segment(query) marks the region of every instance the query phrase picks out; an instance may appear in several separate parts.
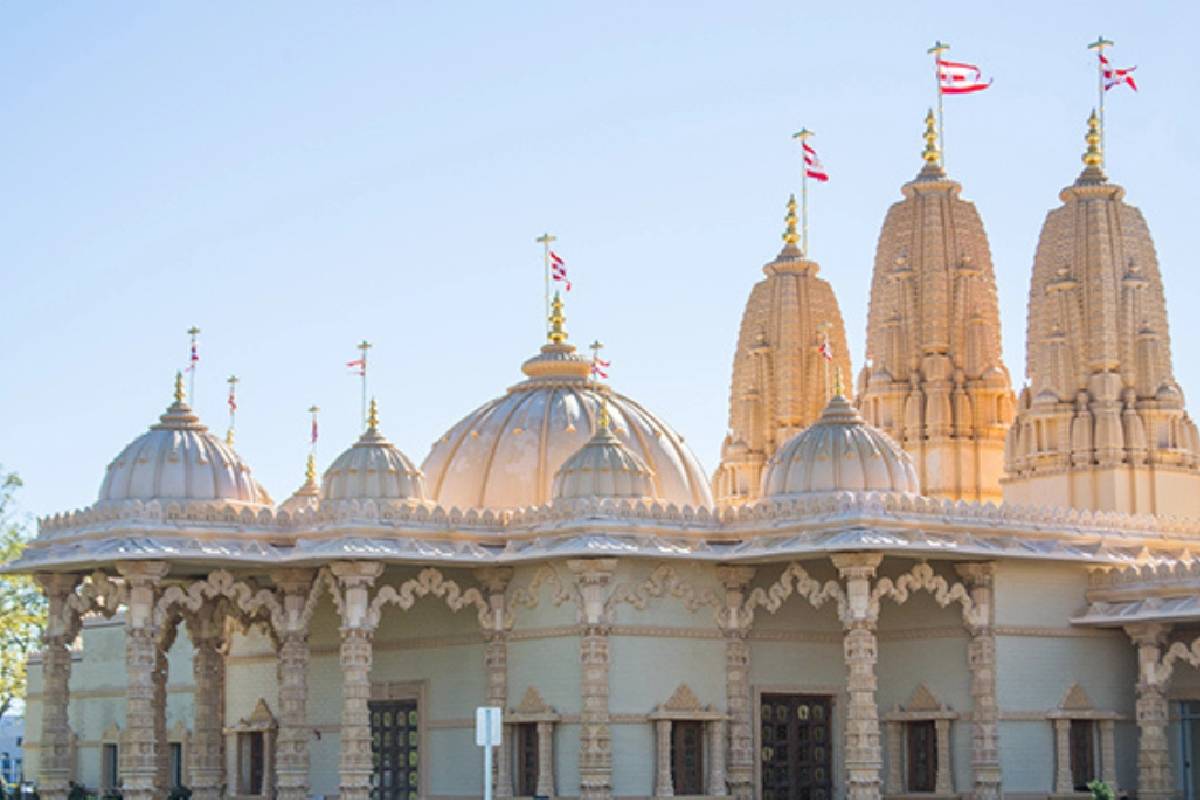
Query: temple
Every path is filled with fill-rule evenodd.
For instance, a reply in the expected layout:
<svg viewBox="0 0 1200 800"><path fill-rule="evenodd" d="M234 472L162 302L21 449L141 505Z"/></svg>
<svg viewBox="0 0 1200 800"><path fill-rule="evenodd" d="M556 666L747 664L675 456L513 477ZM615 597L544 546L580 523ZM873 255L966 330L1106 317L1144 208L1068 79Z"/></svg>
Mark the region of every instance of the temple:
<svg viewBox="0 0 1200 800"><path fill-rule="evenodd" d="M127 799L462 800L492 788L496 798L819 800L1025 800L1085 797L1093 780L1141 800L1197 799L1200 731L1200 441L1173 376L1162 279L1144 219L1100 169L1098 121L1090 121L1084 171L1048 217L1035 255L1028 317L1027 385L1016 402L1001 351L994 271L981 217L944 171L931 119L919 173L885 215L874 266L865 356L854 393L846 384L851 362L834 288L797 244L795 202L789 201L783 247L749 294L733 359L728 430L711 480L678 432L645 405L591 376L592 361L575 350L562 298L554 297L544 339L521 364L513 353L514 382L452 424L419 464L385 435L387 413L403 413L404 398L368 405L361 434L322 471L310 456L299 489L277 503L229 440L215 436L193 411L178 375L164 413L115 455L87 507L41 518L36 539L4 572L34 575L50 604L43 648L30 662L26 763L43 800L67 800L73 786ZM504 733L490 774L473 734L477 707L500 707Z"/></svg>

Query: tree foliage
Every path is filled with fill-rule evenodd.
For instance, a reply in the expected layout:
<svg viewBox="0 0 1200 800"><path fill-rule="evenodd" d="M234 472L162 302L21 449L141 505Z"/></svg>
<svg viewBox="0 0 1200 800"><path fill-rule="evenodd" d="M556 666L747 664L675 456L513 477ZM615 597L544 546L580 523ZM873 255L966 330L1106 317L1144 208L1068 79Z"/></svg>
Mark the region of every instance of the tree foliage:
<svg viewBox="0 0 1200 800"><path fill-rule="evenodd" d="M30 576L0 575L0 719L24 700L27 680L26 665L29 654L39 647L46 618L46 605L44 597ZM24 549L28 541L26 526L14 508L14 495L22 483L17 473L6 473L0 468L0 563L6 563L17 558Z"/></svg>

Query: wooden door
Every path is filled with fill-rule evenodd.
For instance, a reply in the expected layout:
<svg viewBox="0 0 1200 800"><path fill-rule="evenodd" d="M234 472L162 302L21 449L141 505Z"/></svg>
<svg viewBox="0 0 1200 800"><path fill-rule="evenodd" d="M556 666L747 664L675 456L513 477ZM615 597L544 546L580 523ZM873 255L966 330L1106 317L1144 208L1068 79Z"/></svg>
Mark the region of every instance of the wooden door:
<svg viewBox="0 0 1200 800"><path fill-rule="evenodd" d="M417 800L419 791L419 749L418 708L415 700L369 702L371 725L373 770L371 800Z"/></svg>
<svg viewBox="0 0 1200 800"><path fill-rule="evenodd" d="M763 694L760 706L760 782L763 800L829 800L832 796L832 697L823 695L799 695Z"/></svg>

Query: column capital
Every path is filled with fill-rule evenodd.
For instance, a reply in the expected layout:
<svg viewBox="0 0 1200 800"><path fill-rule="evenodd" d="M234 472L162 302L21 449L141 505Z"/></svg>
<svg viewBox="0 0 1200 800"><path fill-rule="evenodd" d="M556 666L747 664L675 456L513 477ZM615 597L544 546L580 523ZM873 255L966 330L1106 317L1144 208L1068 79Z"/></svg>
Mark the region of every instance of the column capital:
<svg viewBox="0 0 1200 800"><path fill-rule="evenodd" d="M841 576L848 579L868 579L875 576L876 570L883 558L883 554L870 552L851 552L847 553L835 553L831 555L831 560Z"/></svg>
<svg viewBox="0 0 1200 800"><path fill-rule="evenodd" d="M727 565L718 565L716 572L719 579L727 592L742 592L748 587L756 572L756 568L751 566Z"/></svg>
<svg viewBox="0 0 1200 800"><path fill-rule="evenodd" d="M957 573L970 588L990 588L993 583L997 562L991 561L986 562L960 562L954 564L954 568Z"/></svg>
<svg viewBox="0 0 1200 800"><path fill-rule="evenodd" d="M83 575L71 573L37 573L32 577L48 598L63 598L73 593L82 581Z"/></svg>
<svg viewBox="0 0 1200 800"><path fill-rule="evenodd" d="M586 558L584 559L572 559L567 562L568 569L584 583L598 583L605 584L611 579L617 568L617 558Z"/></svg>
<svg viewBox="0 0 1200 800"><path fill-rule="evenodd" d="M512 567L503 566L499 567L487 567L475 569L473 573L480 584L491 594L503 594L511 580L514 572Z"/></svg>
<svg viewBox="0 0 1200 800"><path fill-rule="evenodd" d="M1137 623L1124 626L1125 631L1135 645L1160 647L1166 644L1172 625L1165 623L1154 623Z"/></svg>
<svg viewBox="0 0 1200 800"><path fill-rule="evenodd" d="M330 569L341 585L347 588L371 588L376 580L383 572L384 566L381 562L363 561L338 561L331 564Z"/></svg>
<svg viewBox="0 0 1200 800"><path fill-rule="evenodd" d="M613 558L599 558L595 559L572 559L567 562L569 570L575 575L579 590L580 605L579 610L579 622L586 627L584 635L606 635L611 622L607 602L608 587L617 567L617 560Z"/></svg>
<svg viewBox="0 0 1200 800"><path fill-rule="evenodd" d="M276 587L286 595L308 594L316 577L316 570L300 568L284 568L270 571L269 576Z"/></svg>
<svg viewBox="0 0 1200 800"><path fill-rule="evenodd" d="M116 563L117 572L133 587L146 586L155 586L169 573L170 565L164 561L125 561Z"/></svg>

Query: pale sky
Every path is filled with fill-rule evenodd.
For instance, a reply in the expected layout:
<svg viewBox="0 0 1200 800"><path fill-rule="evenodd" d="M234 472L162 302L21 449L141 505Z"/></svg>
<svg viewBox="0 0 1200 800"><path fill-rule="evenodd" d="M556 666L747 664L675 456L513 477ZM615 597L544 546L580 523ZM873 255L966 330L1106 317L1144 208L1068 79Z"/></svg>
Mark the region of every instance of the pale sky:
<svg viewBox="0 0 1200 800"><path fill-rule="evenodd" d="M928 46L939 37L995 79L990 91L946 100L947 168L982 214L997 269L1006 363L1020 386L1028 281L1041 220L1079 171L1086 117L1096 101L1095 61L1085 45L1101 34L1116 41L1113 63L1136 66L1140 91L1114 90L1108 97L1108 171L1148 217L1166 283L1177 377L1198 413L1200 315L1191 307L1200 290L1195 257L1200 89L1194 52L1200 4L1110 2L904 3L521 3L261 2L9 3L0 6L0 110L4 141L0 233L3 302L0 312L0 463L24 476L23 510L40 515L93 503L107 463L161 414L186 355L188 326L203 328L196 403L204 422L224 433L226 376L241 377L237 447L277 501L302 481L310 404L322 406L321 469L356 438L360 387L344 366L363 337L373 342L371 391L380 400L383 431L419 464L432 442L462 416L520 379L519 366L543 342L540 232L555 232L575 285L567 300L568 328L576 344L605 341L614 384L681 431L710 472L727 424L728 383L739 318L750 288L779 248L785 197L799 186L799 157L789 134L806 125L833 180L812 192L811 251L839 296L856 367L862 363L869 278L883 214L920 167L922 117L935 96Z"/></svg>

